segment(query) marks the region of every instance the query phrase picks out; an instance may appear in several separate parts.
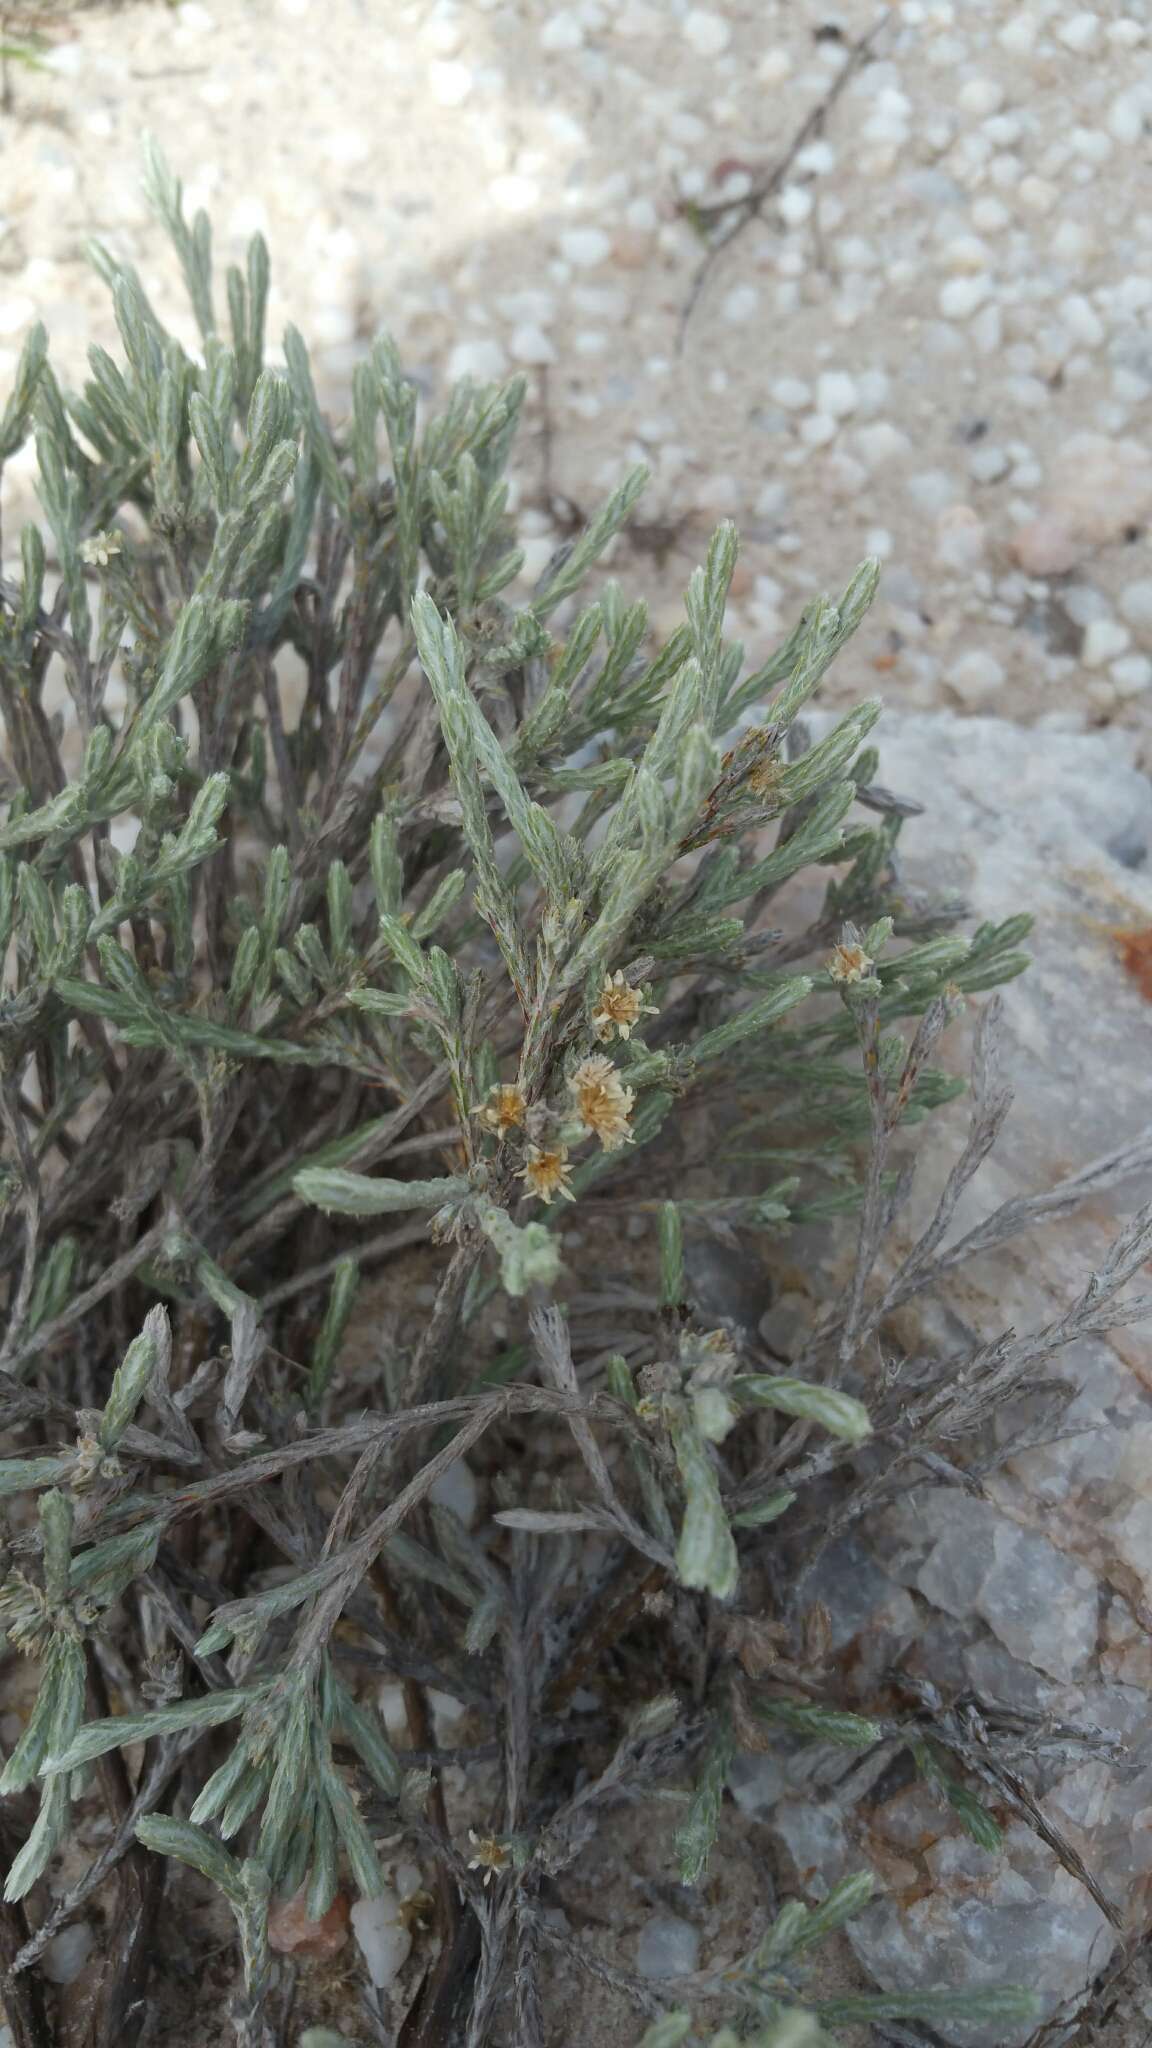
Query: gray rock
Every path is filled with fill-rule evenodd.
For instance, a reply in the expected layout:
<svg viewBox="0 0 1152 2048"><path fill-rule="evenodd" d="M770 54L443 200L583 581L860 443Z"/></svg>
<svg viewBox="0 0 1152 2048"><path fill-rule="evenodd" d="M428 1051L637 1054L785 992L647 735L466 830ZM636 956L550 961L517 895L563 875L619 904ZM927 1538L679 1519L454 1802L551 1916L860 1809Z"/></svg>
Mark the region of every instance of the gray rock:
<svg viewBox="0 0 1152 2048"><path fill-rule="evenodd" d="M655 1980L691 1975L699 1966L700 1934L692 1924L672 1914L659 1914L649 1920L641 1931L636 1943L636 1968L641 1975Z"/></svg>
<svg viewBox="0 0 1152 2048"><path fill-rule="evenodd" d="M980 1497L933 1482L912 1487L827 1554L810 1588L831 1613L834 1650L862 1707L876 1705L879 1682L899 1662L952 1695L968 1690L990 1705L1050 1715L1118 1738L1126 1760L1042 1741L1023 1769L1047 1816L1134 1925L1145 1914L1152 1858L1152 1345L1138 1324L1058 1351L1043 1370L1073 1391L1048 1440L992 1469ZM1128 735L1021 730L1003 721L939 716L885 718L879 731L883 783L927 806L901 838L902 875L909 892L964 896L976 921L1032 911L1034 968L1004 992L1016 1102L998 1146L964 1200L958 1230L1013 1196L1038 1193L1149 1128L1152 1003L1126 966L1117 933L1152 929L1152 791ZM799 1751L772 1760L783 1784L775 1788L757 1758L742 1763L733 1785L742 1806L770 1817L803 1882L817 1897L840 1876L870 1861L885 1892L848 1931L860 1960L883 1988L1026 1982L1041 1998L1044 2018L1076 2008L1116 1947L1117 1934L1088 1891L1005 1801L996 1806L1005 1841L999 1854L976 1847L935 1794L897 1772L823 1772ZM912 1304L899 1333L910 1352L960 1353L980 1337L1044 1327L1075 1299L1122 1218L1152 1193L1148 1169L1065 1219L984 1255L949 1278L946 1301ZM965 1138L962 1103L918 1134L916 1190L891 1251L899 1258L923 1226ZM941 2037L970 2048L1016 2048L1029 2033L936 2024ZM1029 1404L1017 1401L984 1432L981 1451L1011 1444ZM968 1054L962 1028L949 1056L962 1068Z"/></svg>

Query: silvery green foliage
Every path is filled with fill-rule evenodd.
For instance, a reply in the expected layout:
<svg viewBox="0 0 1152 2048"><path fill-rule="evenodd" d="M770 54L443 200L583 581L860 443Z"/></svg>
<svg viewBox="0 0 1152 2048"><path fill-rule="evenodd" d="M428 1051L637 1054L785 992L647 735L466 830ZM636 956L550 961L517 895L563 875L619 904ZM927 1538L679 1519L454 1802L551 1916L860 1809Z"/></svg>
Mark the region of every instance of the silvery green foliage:
<svg viewBox="0 0 1152 2048"><path fill-rule="evenodd" d="M826 2030L832 2025L887 2020L962 2021L1011 2027L1027 2023L1037 2010L1035 1998L1027 1991L992 1989L985 1991L822 1997L814 1986L811 1954L828 1935L842 1927L866 1906L874 1888L872 1877L866 1872L837 1884L821 1904L811 1909L798 1900L787 1901L752 1953L726 1974L748 2016L737 2032L728 2026L716 2033L695 2029L689 2012L668 2013L646 2031L638 2048L735 2048L832 2048L837 2037Z"/></svg>
<svg viewBox="0 0 1152 2048"><path fill-rule="evenodd" d="M6 1881L10 1913L49 1868L92 1769L141 1744L144 1763L103 1858L24 1943L11 1993L69 1911L108 1872L142 1885L139 1845L211 1876L237 1917L245 1987L233 2017L241 2040L261 2039L268 1901L301 1888L319 1915L343 1885L378 1888L377 1839L415 1829L481 1922L483 1958L467 2040L486 2040L508 1970L537 1953L534 1886L576 1854L593 1807L671 1768L693 1782L677 1842L685 1876L704 1874L738 1718L863 1748L893 1733L806 1685L740 1688L724 1633L742 1625L747 1566L827 1473L850 1474L861 1447L894 1471L915 1442L948 1441L1055 1346L1096 1325L1148 1251L1138 1222L1061 1326L978 1355L963 1381L876 1406L861 1363L886 1314L961 1254L940 1248L956 1199L1004 1118L987 1009L967 1165L910 1260L880 1289L871 1273L902 1188L892 1144L958 1091L930 1056L961 1001L1019 972L1026 916L959 937L948 906L904 902L896 857L904 804L878 785L870 702L809 745L799 718L873 598L876 564L809 608L783 646L755 667L726 630L737 534L721 525L687 588L684 623L661 645L601 566L644 481L629 475L521 602L505 474L525 387L462 385L428 415L384 335L355 372L349 419L334 428L320 403L303 337L288 329L281 369L266 362L267 251L258 235L219 288L207 218L186 221L179 184L153 149L147 189L177 248L202 343L193 356L167 331L132 268L96 247L122 342L119 358L94 346L83 390L63 391L37 328L0 421L0 462L35 436L43 520L20 535L21 577L0 582L4 819L0 827L0 1203L4 1212L0 1491L17 1505L0 1613L11 1646L39 1659L39 1695L1 1787L41 1798ZM696 1641L693 1707L623 1740L606 1770L533 1834L532 1728L568 1696L589 1622L565 1574L581 1533L677 1612L677 1643ZM859 1213L859 1260L848 1298L785 1369L692 1314L683 1239L710 1228L758 1240L837 1213ZM395 1757L339 1625L349 1623L371 1668L452 1692L506 1728L504 1833L487 1839L489 1894L424 1809L432 1778ZM600 1349L579 1345L551 1295L580 1288L554 1223L569 1197L599 1217L658 1216L649 1301ZM517 1502L511 1474L491 1521L471 1532L429 1495L462 1456L542 1419L569 1432L572 1457L546 1504ZM345 1338L367 1275L417 1246L436 1272L432 1307L388 1344L373 1391L341 1382ZM682 1171L671 1143L693 1103L742 1132L730 1174ZM988 1846L993 1825L918 1725L907 1739L922 1770ZM822 907L806 925L780 893L800 870L826 868ZM1033 1220L1020 1203L976 1232L978 1249ZM147 1915L125 1918L131 1969L147 1968ZM189 1566L188 1526L214 1537L212 1572ZM114 1638L118 1712L104 1711L103 1643ZM107 1992L93 2038L116 2038L123 2007ZM524 1630L556 1602L566 1618L530 1648ZM784 2012L763 2039L807 2041Z"/></svg>

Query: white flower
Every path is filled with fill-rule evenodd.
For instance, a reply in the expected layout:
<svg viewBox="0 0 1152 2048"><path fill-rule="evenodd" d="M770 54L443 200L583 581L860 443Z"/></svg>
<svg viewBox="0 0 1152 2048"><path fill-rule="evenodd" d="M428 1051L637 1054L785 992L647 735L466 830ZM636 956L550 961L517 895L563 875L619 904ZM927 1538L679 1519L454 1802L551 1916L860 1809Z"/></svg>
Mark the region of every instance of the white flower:
<svg viewBox="0 0 1152 2048"><path fill-rule="evenodd" d="M106 569L112 559L121 553L122 537L117 530L98 532L81 542L79 551L82 560L88 565Z"/></svg>

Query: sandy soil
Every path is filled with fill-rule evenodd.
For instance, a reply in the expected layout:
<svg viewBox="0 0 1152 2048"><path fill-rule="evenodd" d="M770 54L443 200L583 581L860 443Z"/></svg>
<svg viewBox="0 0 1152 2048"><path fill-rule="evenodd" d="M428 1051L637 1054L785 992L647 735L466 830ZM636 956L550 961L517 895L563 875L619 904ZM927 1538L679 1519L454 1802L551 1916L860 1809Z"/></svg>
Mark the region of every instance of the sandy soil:
<svg viewBox="0 0 1152 2048"><path fill-rule="evenodd" d="M184 316L175 267L138 195L138 139L150 126L215 224L220 258L233 260L259 227L274 251L273 334L294 319L314 346L325 397L338 410L363 341L385 323L430 392L450 373L526 370L533 388L518 474L533 567L545 558L572 507L586 507L634 460L652 465L649 522L619 567L667 625L711 521L732 513L746 536L731 623L759 654L815 587L835 586L866 550L886 560L884 598L833 690L1070 723L1143 720L1152 678L1152 575L1145 527L1152 514L1152 14L1147 1L1010 0L721 0L711 11L673 0L547 6L539 0L221 0L87 9L52 28L47 73L16 75L13 111L0 122L0 385L33 318L47 319L59 363L76 377L89 339L112 340L110 309L83 256L93 233L136 262L166 314ZM774 190L697 286L704 249L695 210L756 193L786 157ZM9 488L26 508L29 463L17 464Z"/></svg>

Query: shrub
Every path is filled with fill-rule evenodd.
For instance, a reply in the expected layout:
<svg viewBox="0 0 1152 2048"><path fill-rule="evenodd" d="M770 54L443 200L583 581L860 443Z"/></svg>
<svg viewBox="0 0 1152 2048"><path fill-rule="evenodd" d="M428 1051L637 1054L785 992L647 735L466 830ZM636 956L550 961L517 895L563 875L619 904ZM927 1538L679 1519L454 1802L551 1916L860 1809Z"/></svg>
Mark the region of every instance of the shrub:
<svg viewBox="0 0 1152 2048"><path fill-rule="evenodd" d="M955 1202L1007 1109L993 1059L994 1002L983 1010L971 1143L937 1216L894 1276L871 1278L903 1185L893 1143L957 1090L930 1060L964 1000L1020 971L1024 917L962 937L902 902L895 856L905 806L878 786L871 701L812 738L799 719L874 594L871 562L758 667L725 634L736 534L722 525L687 590L685 622L661 647L613 581L585 590L642 489L633 473L521 602L504 478L525 388L460 388L427 420L386 337L354 373L351 419L335 432L320 409L304 340L288 329L282 371L264 365L268 256L259 236L226 282L227 328L219 328L209 227L153 152L148 188L177 248L203 344L195 360L166 331L132 270L99 248L124 358L93 348L84 392L64 394L35 331L0 428L0 458L35 433L45 523L21 533L22 578L0 584L0 679L10 790L0 841L0 911L9 975L0 1016L6 1302L0 1410L16 1441L0 1477L11 1503L10 1569L0 1599L10 1645L39 1659L39 1695L0 1786L40 1800L6 1881L13 2024L37 2040L27 1963L111 1873L129 1906L93 2038L109 2040L138 2009L166 1856L206 1871L235 1909L245 1973L237 2036L262 2041L269 1899L299 1890L319 1918L342 1886L379 1888L376 1837L407 1832L438 1869L441 1941L479 1940L462 2040L485 2041L509 1981L531 2011L542 1880L576 1855L590 1811L668 1771L695 1779L678 1840L683 1877L701 1876L716 1831L729 1753L752 1720L858 1746L893 1733L840 1707L799 1658L762 1684L741 1668L742 1577L816 1479L852 1473L863 1440L890 1470L972 1418L1099 1313L1147 1252L1137 1229L1063 1324L899 1398L869 1386L862 1360L888 1312L963 1255L940 1249ZM841 1212L858 1212L855 1274L787 1371L768 1371L753 1337L700 1327L687 1297L682 1240L712 1224L760 1238ZM625 1642L645 1599L679 1695L648 1702L590 1788L561 1797L529 1757L532 1729ZM502 1805L471 1859L455 1845L438 1772L395 1755L364 1680L383 1670L401 1679L418 1748L428 1681L456 1690L503 1735ZM609 1245L632 1214L659 1223L625 1335L592 1369L561 1308L589 1260L557 1230L572 1200ZM344 1337L370 1273L423 1284L435 1290L418 1337L410 1303L368 1392L342 1372ZM112 1832L91 1870L29 1933L21 1906L64 1843L77 1797L104 1799ZM433 1496L441 1476L483 1442L499 1512L474 1532ZM538 1431L557 1459L549 1504L528 1501L500 1447L510 1426ZM674 1140L696 1110L744 1135L730 1172L685 1167ZM989 1847L996 1831L957 1771L911 1733L922 1766ZM830 871L816 917L798 916L784 885L817 867ZM1032 1219L1021 1203L968 1240L977 1249Z"/></svg>

